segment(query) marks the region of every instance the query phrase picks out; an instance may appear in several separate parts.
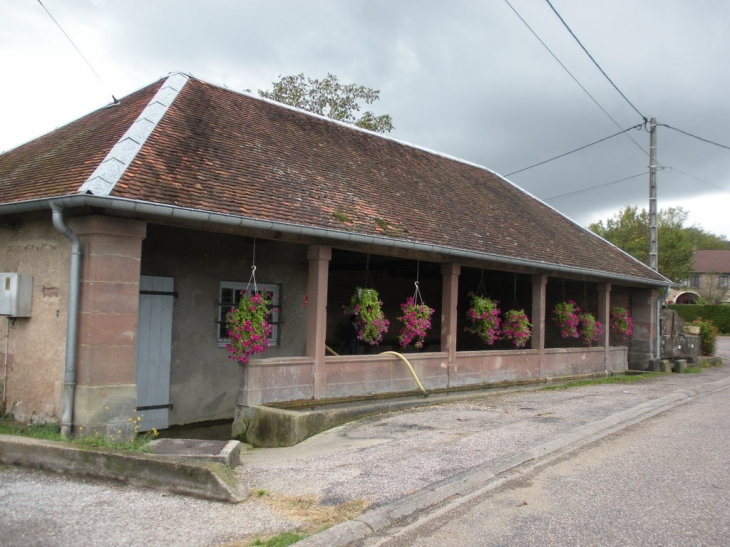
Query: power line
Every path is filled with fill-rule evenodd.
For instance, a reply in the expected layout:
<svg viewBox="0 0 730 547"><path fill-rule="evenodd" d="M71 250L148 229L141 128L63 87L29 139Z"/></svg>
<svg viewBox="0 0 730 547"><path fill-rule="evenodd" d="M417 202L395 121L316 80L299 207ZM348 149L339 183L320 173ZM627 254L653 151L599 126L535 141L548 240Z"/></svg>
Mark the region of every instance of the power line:
<svg viewBox="0 0 730 547"><path fill-rule="evenodd" d="M88 60L83 54L70 37L61 26L42 2L41 0L38 0L38 2L43 8L56 25L61 31L71 44L88 66L103 86L108 89L108 87L96 71ZM112 98L114 103L118 103L118 101L112 93Z"/></svg>
<svg viewBox="0 0 730 547"><path fill-rule="evenodd" d="M638 124L609 136L598 140L586 145L543 161L504 175L507 177L553 161L571 154L585 149L589 147L625 133L633 129L640 129L644 124Z"/></svg>
<svg viewBox="0 0 730 547"><path fill-rule="evenodd" d="M730 147L692 134L677 128L661 123L663 124L656 124L676 131L683 134L694 138L707 143L712 144L716 146L730 150Z"/></svg>
<svg viewBox="0 0 730 547"><path fill-rule="evenodd" d="M621 130L621 125L616 121L590 93L578 80L553 52L512 5L509 0L505 0L505 2L512 10L528 29L550 54L575 82L610 120ZM635 140L631 136L627 134L627 136L643 153L649 156L649 153Z"/></svg>
<svg viewBox="0 0 730 547"><path fill-rule="evenodd" d="M616 85L602 68L588 51L568 25L549 0L545 0L552 10L590 59L614 88L624 99L641 117L645 123L649 119L641 113L638 109L625 95Z"/></svg>
<svg viewBox="0 0 730 547"><path fill-rule="evenodd" d="M727 192L730 192L728 189L710 182L704 180L689 174L676 168L669 166L664 167L670 170L675 171L687 177L695 180L705 184Z"/></svg>
<svg viewBox="0 0 730 547"><path fill-rule="evenodd" d="M646 171L641 173L620 179L598 185L575 191L547 198L541 200L546 202L550 201L555 200L560 198L567 197L584 193L600 188L619 183L628 180L639 177L644 176L650 172Z"/></svg>

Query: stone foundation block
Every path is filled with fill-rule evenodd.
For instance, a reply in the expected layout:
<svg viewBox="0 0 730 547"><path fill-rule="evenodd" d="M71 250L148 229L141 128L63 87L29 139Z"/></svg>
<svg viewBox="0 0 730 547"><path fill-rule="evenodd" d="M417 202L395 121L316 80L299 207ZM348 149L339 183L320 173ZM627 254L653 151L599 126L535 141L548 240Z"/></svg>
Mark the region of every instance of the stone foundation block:
<svg viewBox="0 0 730 547"><path fill-rule="evenodd" d="M647 362L647 368L643 370L646 370L652 372L660 372L661 370L661 359L652 359Z"/></svg>
<svg viewBox="0 0 730 547"><path fill-rule="evenodd" d="M659 360L659 370L657 371L664 373L671 373L673 368L673 364L671 360L667 359L663 359Z"/></svg>
<svg viewBox="0 0 730 547"><path fill-rule="evenodd" d="M674 361L673 372L676 373L684 373L687 368L687 360L685 359L678 359Z"/></svg>
<svg viewBox="0 0 730 547"><path fill-rule="evenodd" d="M105 435L117 441L123 441L130 440L138 430L137 397L137 384L95 386L77 385L74 404L74 433L80 436Z"/></svg>

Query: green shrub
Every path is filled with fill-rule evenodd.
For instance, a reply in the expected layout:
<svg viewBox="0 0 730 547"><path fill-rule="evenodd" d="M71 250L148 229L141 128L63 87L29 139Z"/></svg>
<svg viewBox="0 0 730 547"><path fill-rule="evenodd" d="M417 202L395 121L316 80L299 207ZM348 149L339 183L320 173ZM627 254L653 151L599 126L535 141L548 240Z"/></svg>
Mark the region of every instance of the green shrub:
<svg viewBox="0 0 730 547"><path fill-rule="evenodd" d="M700 318L712 321L718 330L725 334L730 334L730 305L725 304L715 305L695 305L683 304L681 305L671 305L669 308L677 311L681 319L687 324L692 323L695 319Z"/></svg>
<svg viewBox="0 0 730 547"><path fill-rule="evenodd" d="M719 330L711 320L704 320L701 318L697 318L691 324L700 327L700 334L702 349L702 354L707 356L714 355L716 348L717 337Z"/></svg>

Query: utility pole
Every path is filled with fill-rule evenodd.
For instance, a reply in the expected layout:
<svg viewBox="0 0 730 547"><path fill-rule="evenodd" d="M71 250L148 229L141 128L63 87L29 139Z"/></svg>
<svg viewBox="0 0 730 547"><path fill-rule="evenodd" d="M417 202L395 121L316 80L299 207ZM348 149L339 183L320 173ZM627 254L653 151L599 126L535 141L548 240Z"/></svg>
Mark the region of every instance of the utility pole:
<svg viewBox="0 0 730 547"><path fill-rule="evenodd" d="M649 267L658 272L658 239L657 216L657 182L656 178L657 172L657 148L656 125L656 120L653 116L649 121L650 145L650 173L649 220Z"/></svg>
<svg viewBox="0 0 730 547"><path fill-rule="evenodd" d="M653 116L649 121L650 145L650 191L649 214L649 267L658 272L658 238L657 215L657 149L656 120ZM656 298L656 332L654 342L654 355L656 359L661 358L661 303L663 298Z"/></svg>

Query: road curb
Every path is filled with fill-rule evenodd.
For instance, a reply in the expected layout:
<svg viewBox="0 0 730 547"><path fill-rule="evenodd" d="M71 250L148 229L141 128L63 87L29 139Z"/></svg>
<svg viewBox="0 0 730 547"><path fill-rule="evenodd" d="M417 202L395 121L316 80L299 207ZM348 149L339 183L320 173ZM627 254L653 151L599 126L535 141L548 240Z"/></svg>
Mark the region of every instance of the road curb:
<svg viewBox="0 0 730 547"><path fill-rule="evenodd" d="M519 476L517 469L523 472L546 464L579 448L685 403L697 397L730 388L730 376L721 380L674 392L670 394L616 413L595 422L581 426L561 437L538 445L519 454L493 461L435 483L387 504L366 511L351 521L346 521L297 543L300 547L341 547L393 526L404 519L427 509L437 509L437 515L446 512L501 485L512 478Z"/></svg>
<svg viewBox="0 0 730 547"><path fill-rule="evenodd" d="M233 471L221 463L200 464L161 458L148 454L116 451L100 448L75 446L67 443L0 434L0 463L45 470L57 473L113 480L136 486L230 503L239 503L248 497L248 491L240 485Z"/></svg>

